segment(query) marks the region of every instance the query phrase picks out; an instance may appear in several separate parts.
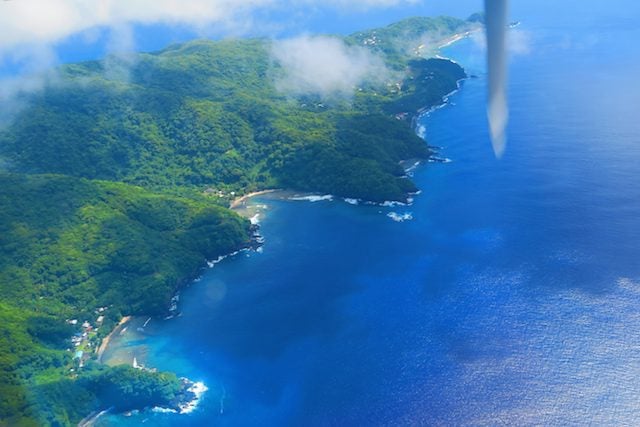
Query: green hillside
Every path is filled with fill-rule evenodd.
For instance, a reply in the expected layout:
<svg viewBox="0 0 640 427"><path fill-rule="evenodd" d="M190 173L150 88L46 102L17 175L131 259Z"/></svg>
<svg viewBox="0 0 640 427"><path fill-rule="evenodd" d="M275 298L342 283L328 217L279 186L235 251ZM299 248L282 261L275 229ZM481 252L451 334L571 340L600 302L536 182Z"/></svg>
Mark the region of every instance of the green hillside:
<svg viewBox="0 0 640 427"><path fill-rule="evenodd" d="M396 67L401 57L403 71L398 81L391 80L356 92L353 99L326 102L316 96L294 99L276 91L273 78L283 71L270 57L271 41L259 39L250 40L198 41L169 47L159 52L137 56L125 79L112 79L112 67L118 69L117 60L88 62L63 66L61 83L49 87L29 100L31 104L0 137L0 152L14 172L62 174L92 179L116 180L163 191L172 186L240 192L277 187L332 193L339 196L362 198L374 201L405 200L408 192L417 190L404 176L398 162L403 159L428 156L429 150L409 126L397 122L388 113L401 113L397 99L420 95L407 112L439 103L465 75L460 67L446 60L413 58L400 43L401 35L406 33L406 43L413 41L422 30L437 29L437 34L458 30L468 24L452 18L414 18L378 31L380 38L389 32L389 42L383 53L395 56L387 65ZM416 79L414 73L403 70L420 68L423 76L434 74L438 79ZM380 45L362 44L377 53ZM348 41L355 44L362 36L351 36Z"/></svg>
<svg viewBox="0 0 640 427"><path fill-rule="evenodd" d="M0 419L8 425L20 425L19 418L77 420L87 413L85 405L75 412L79 392L83 396L81 400L97 409L101 403L92 393L72 383L73 353L64 350L71 346L69 338L81 328L67 323L64 319L77 319L96 325L97 309L105 307L99 329L92 340L93 348L124 314L166 314L171 298L180 284L195 275L206 261L247 245L250 238L249 221L203 198L186 198L154 193L126 184L50 175L24 175L0 174L0 326ZM89 375L86 368L82 375Z"/></svg>
<svg viewBox="0 0 640 427"><path fill-rule="evenodd" d="M171 401L179 391L178 381L173 374L141 374L139 370L108 368L90 360L79 371L70 337L83 331L79 325L87 320L93 325L81 348L90 354L123 315L165 315L173 294L209 260L250 244L250 223L224 207L234 195L267 188L285 188L359 198L370 201L403 200L416 189L398 162L404 159L428 157L430 149L411 129L411 119L423 108L439 104L466 74L458 65L446 60L417 58L407 47L424 36L446 37L472 24L451 18L414 18L388 27L344 38L347 44L364 46L383 56L389 68L397 72L397 81L363 84L351 98L326 100L314 95L295 98L277 91L273 80L284 71L271 57L271 40L192 41L152 53L139 54L125 65L116 58L64 65L56 82L21 100L26 106L0 133L0 223L0 426L43 425L73 425L93 410L123 406L122 398L141 405ZM100 390L123 392L120 401ZM364 43L374 32L380 44Z"/></svg>

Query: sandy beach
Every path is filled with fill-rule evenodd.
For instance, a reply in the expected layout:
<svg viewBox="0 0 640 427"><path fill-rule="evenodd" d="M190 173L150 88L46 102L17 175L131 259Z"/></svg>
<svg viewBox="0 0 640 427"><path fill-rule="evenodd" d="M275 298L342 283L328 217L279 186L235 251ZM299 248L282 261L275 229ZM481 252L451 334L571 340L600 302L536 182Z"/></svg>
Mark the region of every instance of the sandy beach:
<svg viewBox="0 0 640 427"><path fill-rule="evenodd" d="M246 202L249 199L253 197L278 191L280 190L274 189L269 189L267 190L263 190L255 192L249 193L233 200L230 204L229 208L232 209L236 209L242 206L242 204Z"/></svg>
<svg viewBox="0 0 640 427"><path fill-rule="evenodd" d="M241 215L248 217L255 215L255 212L246 210L246 202L253 197L281 191L276 189L268 189L249 193L235 199L231 202L229 208L234 210ZM133 316L124 316L106 337L102 341L97 351L97 358L98 362L102 363L104 354L115 337L122 332L125 325L133 320Z"/></svg>
<svg viewBox="0 0 640 427"><path fill-rule="evenodd" d="M110 341L114 334L119 333L123 326L131 320L133 316L124 316L119 322L113 330L103 339L99 348L97 352L97 358L98 362L101 362L102 356L104 352L108 347Z"/></svg>
<svg viewBox="0 0 640 427"><path fill-rule="evenodd" d="M78 427L90 427L94 425L100 417L110 412L111 408L109 408L109 409L98 412L97 411L92 413L86 417L78 423Z"/></svg>
<svg viewBox="0 0 640 427"><path fill-rule="evenodd" d="M482 30L481 28L475 28L459 33L457 33L441 41L438 45L438 50L445 48L459 41L471 36L473 34Z"/></svg>

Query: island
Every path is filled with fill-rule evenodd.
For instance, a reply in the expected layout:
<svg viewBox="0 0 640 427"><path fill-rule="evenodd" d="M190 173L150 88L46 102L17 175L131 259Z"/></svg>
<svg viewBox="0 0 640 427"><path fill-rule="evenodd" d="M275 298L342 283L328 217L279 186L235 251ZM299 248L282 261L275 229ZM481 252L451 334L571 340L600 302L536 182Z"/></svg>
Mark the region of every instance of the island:
<svg viewBox="0 0 640 427"><path fill-rule="evenodd" d="M118 65L118 58L63 65L58 80L36 93L23 95L24 108L7 127L0 128L0 333L0 426L74 425L94 413L106 410L122 411L157 406L176 408L187 398L192 383L169 373L126 366L109 367L100 363L97 353L103 339L128 315L163 317L170 315L177 291L200 274L207 264L223 255L256 245L256 229L249 221L227 208L233 200L245 194L276 188L326 194L378 203L389 201L405 202L417 190L402 166L403 159L428 159L434 152L414 131L416 117L441 103L467 75L457 63L435 56L438 48L477 29L477 20L420 17L339 38L347 46L362 46L383 60L390 73L386 80L366 82L354 88L352 96L326 98L317 94L293 95L281 92L274 82L284 70L271 54L274 41L265 39L199 40L170 46L158 52L138 54L130 63Z"/></svg>

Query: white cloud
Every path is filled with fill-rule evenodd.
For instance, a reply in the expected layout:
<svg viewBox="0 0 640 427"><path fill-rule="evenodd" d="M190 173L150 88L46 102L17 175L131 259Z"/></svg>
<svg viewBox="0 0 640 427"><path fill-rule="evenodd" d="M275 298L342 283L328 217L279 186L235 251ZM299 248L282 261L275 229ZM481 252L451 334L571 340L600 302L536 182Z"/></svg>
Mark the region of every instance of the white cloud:
<svg viewBox="0 0 640 427"><path fill-rule="evenodd" d="M0 49L9 49L23 44L40 43L54 43L74 34L97 27L105 26L109 27L127 24L150 24L154 23L185 24L200 26L230 18L234 15L243 13L271 3L275 0L101 0L97 1L75 0L10 0L0 4L0 45Z"/></svg>
<svg viewBox="0 0 640 427"><path fill-rule="evenodd" d="M132 27L138 24L154 24L158 23L188 25L197 29L210 23L229 19L246 11L275 0L43 0L11 0L0 2L0 68L5 64L14 64L14 77L0 79L0 90L5 99L9 93L20 93L43 85L35 83L44 80L37 75L56 64L55 45L73 35L81 35L87 43L99 41L101 35L106 29L108 36L106 50L113 54L105 63L105 75L109 78L126 80L136 46ZM41 51L50 52L47 65L43 66ZM16 74L26 80L24 84L15 78Z"/></svg>
<svg viewBox="0 0 640 427"><path fill-rule="evenodd" d="M251 31L258 26L263 30L273 28L274 22L255 22L261 11L296 9L302 12L319 8L330 8L342 11L389 7L412 3L419 0L199 0L12 0L0 1L0 70L4 65L13 64L21 76L0 78L0 102L6 103L1 109L8 112L8 100L12 100L17 94L34 91L51 81L52 72L48 71L56 64L55 45L74 35L80 35L86 43L98 42L103 31L108 30L107 51L116 55L105 62L105 75L111 78L128 79L128 67L133 57L130 53L136 50L134 27L141 24L163 24L187 27L200 34L226 34L239 35ZM346 84L357 81L360 72L358 67L347 71ZM366 62L366 58L361 55L354 60Z"/></svg>
<svg viewBox="0 0 640 427"><path fill-rule="evenodd" d="M530 53L531 49L532 40L531 39L531 33L527 31L514 29L508 33L508 45L510 52L516 55L525 55Z"/></svg>
<svg viewBox="0 0 640 427"><path fill-rule="evenodd" d="M319 5L323 6L336 7L344 9L359 9L380 8L391 7L406 4L417 4L421 3L421 0L327 0L320 2L316 0L298 0L298 3L307 4Z"/></svg>
<svg viewBox="0 0 640 427"><path fill-rule="evenodd" d="M107 44L107 50L112 53L104 59L103 65L105 77L110 80L129 81L131 68L135 63L136 55L134 54L135 48L135 40L133 30L130 25L124 24L119 24L111 28L111 32Z"/></svg>
<svg viewBox="0 0 640 427"><path fill-rule="evenodd" d="M46 85L56 81L57 77L54 73L50 72L16 77L6 77L0 80L0 130L12 121L16 115L26 106L26 101L21 95L30 94L42 90Z"/></svg>
<svg viewBox="0 0 640 427"><path fill-rule="evenodd" d="M529 31L517 29L510 29L507 33L507 46L508 52L512 55L526 55L531 52L532 40L532 35ZM486 35L484 31L480 31L475 33L471 36L473 40L480 49L486 50Z"/></svg>
<svg viewBox="0 0 640 427"><path fill-rule="evenodd" d="M340 39L323 36L314 37L308 36L301 36L295 38L274 42L272 49L272 56L276 63L282 67L283 74L276 79L276 87L283 92L294 95L316 94L324 97L339 96L352 96L355 87L367 80L382 81L389 76L389 72L385 66L383 60L366 49L359 46L348 46Z"/></svg>
<svg viewBox="0 0 640 427"><path fill-rule="evenodd" d="M276 0L89 0L12 0L0 2L0 52L25 44L40 43L54 43L74 34L97 27L130 24L153 24L157 23L176 24L184 24L196 27L204 27L213 23L221 23L243 16L248 16L259 9L272 8L311 6L339 8L344 9L379 8L414 3L419 0L291 0L284 2Z"/></svg>
<svg viewBox="0 0 640 427"><path fill-rule="evenodd" d="M7 76L0 79L0 128L11 120L16 113L24 106L24 102L21 98L21 95L37 92L44 88L45 85L56 81L57 77L56 73L52 71L52 67L55 63L55 53L52 48L45 46L30 46L20 51L14 52L10 59L14 62L24 62L23 74L19 76Z"/></svg>

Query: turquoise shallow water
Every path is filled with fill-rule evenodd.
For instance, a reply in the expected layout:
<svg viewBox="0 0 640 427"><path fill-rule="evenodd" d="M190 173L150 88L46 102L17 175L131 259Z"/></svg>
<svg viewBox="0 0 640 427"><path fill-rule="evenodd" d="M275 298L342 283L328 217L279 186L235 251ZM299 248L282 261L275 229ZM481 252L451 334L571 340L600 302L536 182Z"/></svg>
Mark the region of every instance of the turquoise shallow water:
<svg viewBox="0 0 640 427"><path fill-rule="evenodd" d="M507 153L501 161L495 161L487 138L484 107L485 80L482 51L473 40L465 40L446 51L479 78L466 81L448 105L422 120L428 140L453 162L417 168L414 179L423 192L410 207L353 206L339 201L310 203L256 198L255 203L267 205L261 224L266 241L263 253L242 253L215 266L181 295L181 317L168 321L153 321L127 345L148 364L205 382L209 388L197 410L188 415L142 413L130 417L107 416L100 425L280 425L363 425L636 424L640 416L640 262L640 89L636 79L640 68L639 30L633 25L613 25L606 19L600 26L582 22L574 28L526 22L519 28L520 47L511 64L511 120ZM413 220L396 223L386 216L389 212L412 213Z"/></svg>

